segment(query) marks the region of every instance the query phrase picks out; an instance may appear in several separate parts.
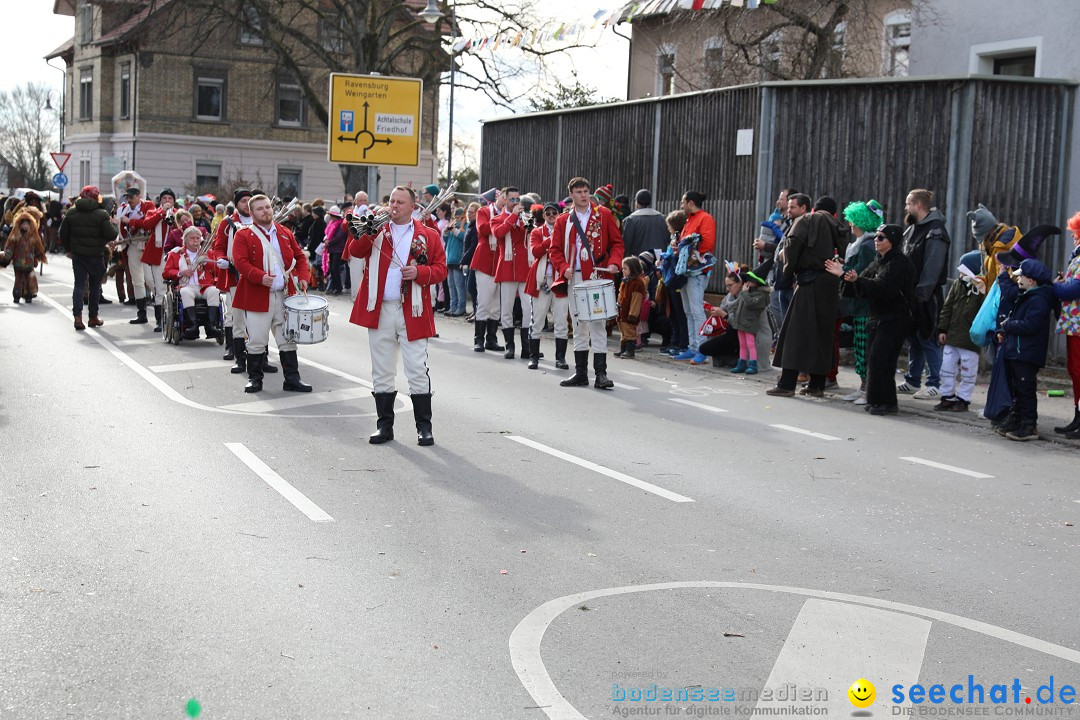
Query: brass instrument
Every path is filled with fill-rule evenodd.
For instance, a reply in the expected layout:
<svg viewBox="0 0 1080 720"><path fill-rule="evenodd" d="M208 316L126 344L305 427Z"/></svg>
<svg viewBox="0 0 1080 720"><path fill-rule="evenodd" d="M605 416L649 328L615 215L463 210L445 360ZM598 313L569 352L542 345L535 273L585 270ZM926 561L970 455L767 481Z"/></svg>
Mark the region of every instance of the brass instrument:
<svg viewBox="0 0 1080 720"><path fill-rule="evenodd" d="M391 220L390 211L384 208L377 213L364 216L350 215L348 222L349 227L356 236L373 235L380 231L383 226ZM425 208L421 211L421 217L429 216L442 204L455 194L457 184L455 180L446 188Z"/></svg>
<svg viewBox="0 0 1080 720"><path fill-rule="evenodd" d="M279 197L275 196L272 200L272 205L274 208L274 215L273 222L278 223L283 223L300 204L299 199L295 197L287 203L284 203Z"/></svg>
<svg viewBox="0 0 1080 720"><path fill-rule="evenodd" d="M436 209L452 197L455 193L457 185L455 180L437 196L432 201L421 213L421 217L430 217Z"/></svg>

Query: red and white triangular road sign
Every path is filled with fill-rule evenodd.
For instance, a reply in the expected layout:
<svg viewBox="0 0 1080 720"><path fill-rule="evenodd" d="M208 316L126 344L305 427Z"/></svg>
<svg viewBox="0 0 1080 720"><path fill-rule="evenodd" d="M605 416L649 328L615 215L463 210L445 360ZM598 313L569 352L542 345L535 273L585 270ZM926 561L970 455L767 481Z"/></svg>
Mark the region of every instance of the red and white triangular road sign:
<svg viewBox="0 0 1080 720"><path fill-rule="evenodd" d="M71 156L71 153L52 152L50 154L60 173L62 173Z"/></svg>

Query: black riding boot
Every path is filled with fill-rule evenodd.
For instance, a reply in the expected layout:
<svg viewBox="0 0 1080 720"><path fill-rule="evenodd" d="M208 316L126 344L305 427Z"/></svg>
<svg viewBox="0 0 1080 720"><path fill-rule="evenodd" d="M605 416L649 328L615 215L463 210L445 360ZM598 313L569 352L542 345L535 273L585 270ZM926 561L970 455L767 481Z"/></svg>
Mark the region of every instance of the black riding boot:
<svg viewBox="0 0 1080 720"><path fill-rule="evenodd" d="M528 359L531 357L530 332L528 328L521 328L520 333L521 348L520 359Z"/></svg>
<svg viewBox="0 0 1080 720"><path fill-rule="evenodd" d="M381 444L393 440L394 410L397 392L389 393L372 393L376 405L377 415L377 432L369 435L369 444Z"/></svg>
<svg viewBox="0 0 1080 720"><path fill-rule="evenodd" d="M163 331L162 330L163 306L155 304L154 307L155 325L153 332L159 333Z"/></svg>
<svg viewBox="0 0 1080 720"><path fill-rule="evenodd" d="M1080 430L1080 406L1075 411L1073 420L1067 425L1058 427L1054 427L1054 432L1060 434L1066 434Z"/></svg>
<svg viewBox="0 0 1080 720"><path fill-rule="evenodd" d="M199 338L199 330L197 322L197 312L195 308L191 307L183 310L184 316L183 320L184 328L182 335L184 340L194 340ZM155 315L158 315L159 306L155 306ZM160 327L160 319L158 319L158 324ZM161 331L159 326L158 331Z"/></svg>
<svg viewBox="0 0 1080 720"><path fill-rule="evenodd" d="M224 328L226 353L223 357L224 360L234 360L235 358L232 327Z"/></svg>
<svg viewBox="0 0 1080 720"><path fill-rule="evenodd" d="M250 360L247 364L249 380L245 387L245 393L255 393L260 392L263 388L263 362L266 353L265 349L261 355L251 355Z"/></svg>
<svg viewBox="0 0 1080 720"><path fill-rule="evenodd" d="M486 338L485 349L497 352L503 352L505 348L497 344L497 332L499 325L499 319L488 319L486 322Z"/></svg>
<svg viewBox="0 0 1080 720"><path fill-rule="evenodd" d="M136 318L129 321L129 324L145 324L148 322L146 312L146 298L140 298L136 300L137 314Z"/></svg>
<svg viewBox="0 0 1080 720"><path fill-rule="evenodd" d="M477 320L474 320L474 352L485 352L485 344L486 322Z"/></svg>
<svg viewBox="0 0 1080 720"><path fill-rule="evenodd" d="M613 389L614 383L606 376L607 364L607 353L595 353L593 359L595 378L594 387L600 389Z"/></svg>
<svg viewBox="0 0 1080 720"><path fill-rule="evenodd" d="M418 440L418 445L423 446L430 446L436 444L432 435L432 416L431 401L432 395L430 394L415 394L411 395Z"/></svg>
<svg viewBox="0 0 1080 720"><path fill-rule="evenodd" d="M588 386L588 376L587 372L589 350L579 351L574 350L575 364L575 374L559 384L564 387L583 386Z"/></svg>
<svg viewBox="0 0 1080 720"><path fill-rule="evenodd" d="M502 329L506 353L504 355L504 359L514 359L515 355L514 332L513 328Z"/></svg>
<svg viewBox="0 0 1080 720"><path fill-rule="evenodd" d="M618 358L621 358L625 355L627 343L624 341L620 343L620 350L613 355Z"/></svg>
<svg viewBox="0 0 1080 720"><path fill-rule="evenodd" d="M246 372L246 344L244 339L239 337L234 337L232 341L232 353L235 360L235 365L229 370L233 374L240 374Z"/></svg>
<svg viewBox="0 0 1080 720"><path fill-rule="evenodd" d="M566 351L568 343L568 339L562 339L556 338L555 343L556 347L555 368L565 370L569 367L565 359Z"/></svg>
<svg viewBox="0 0 1080 720"><path fill-rule="evenodd" d="M210 339L216 339L220 337L221 333L221 323L220 312L217 307L211 307L207 309L207 321L204 326L205 336Z"/></svg>
<svg viewBox="0 0 1080 720"><path fill-rule="evenodd" d="M529 347L531 359L528 368L531 369L537 369L540 356L540 339L529 339Z"/></svg>
<svg viewBox="0 0 1080 720"><path fill-rule="evenodd" d="M283 390L287 391L307 393L312 391L312 386L306 384L301 381L297 353L294 349L293 351L280 351L279 356L284 375Z"/></svg>
<svg viewBox="0 0 1080 720"><path fill-rule="evenodd" d="M268 357L268 352L264 352L263 357L263 371L268 374L274 374L278 372L278 368L270 364Z"/></svg>

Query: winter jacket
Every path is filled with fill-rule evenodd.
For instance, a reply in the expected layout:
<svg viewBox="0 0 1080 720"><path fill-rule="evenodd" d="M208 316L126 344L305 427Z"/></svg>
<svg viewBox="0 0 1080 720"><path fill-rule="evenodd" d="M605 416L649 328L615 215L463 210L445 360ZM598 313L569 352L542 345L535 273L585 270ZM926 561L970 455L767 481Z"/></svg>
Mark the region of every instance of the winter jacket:
<svg viewBox="0 0 1080 720"><path fill-rule="evenodd" d="M330 255L337 256L343 254L348 236L347 227L343 221L335 219L328 225L324 235L326 239L326 249Z"/></svg>
<svg viewBox="0 0 1080 720"><path fill-rule="evenodd" d="M946 229L944 217L937 208L932 208L925 218L908 227L905 232L904 252L914 264L916 274L915 296L920 305L919 313L915 319L917 332L924 337L928 337L934 329L944 297L943 285L947 282L950 238Z"/></svg>
<svg viewBox="0 0 1080 720"><path fill-rule="evenodd" d="M320 218L316 215L308 232L307 249L314 257L314 252L325 239L326 224L324 219Z"/></svg>
<svg viewBox="0 0 1080 720"><path fill-rule="evenodd" d="M876 260L877 254L874 245L874 235L870 233L865 233L860 237L852 241L848 246L845 256L844 265L844 270L855 270L856 274L860 274L865 270ZM866 299L848 296L841 299L840 311L841 317L867 317L870 313L869 303Z"/></svg>
<svg viewBox="0 0 1080 720"><path fill-rule="evenodd" d="M974 286L958 278L953 283L945 300L937 322L937 334L946 333L946 343L954 347L979 352L981 348L971 342L970 331L972 324L986 296L976 291L972 292Z"/></svg>
<svg viewBox="0 0 1080 720"><path fill-rule="evenodd" d="M474 253L477 245L478 237L476 221L472 221L467 224L461 261L461 265L470 265Z"/></svg>
<svg viewBox="0 0 1080 720"><path fill-rule="evenodd" d="M912 312L912 303L914 302L915 268L912 262L899 248L894 246L889 252L875 260L856 280L852 287L856 296L866 298L870 304L870 317L875 320L898 319L910 319Z"/></svg>
<svg viewBox="0 0 1080 720"><path fill-rule="evenodd" d="M640 319L642 305L647 293L647 287L644 277L627 278L621 283L618 300L618 321L636 324Z"/></svg>
<svg viewBox="0 0 1080 720"><path fill-rule="evenodd" d="M444 244L446 255L446 261L448 265L460 265L462 261L463 249L466 232L464 228L459 230L453 225L449 225L443 235Z"/></svg>
<svg viewBox="0 0 1080 720"><path fill-rule="evenodd" d="M1031 363L1041 368L1045 366L1050 335L1050 317L1058 310L1058 302L1053 288L1049 285L1042 285L1020 293L1009 316L1001 325L1000 330L1005 336L1003 344L1005 360L1017 360Z"/></svg>
<svg viewBox="0 0 1080 720"><path fill-rule="evenodd" d="M644 251L666 246L669 238L665 216L652 208L640 208L623 220L622 230L625 256L638 255Z"/></svg>
<svg viewBox="0 0 1080 720"><path fill-rule="evenodd" d="M824 262L838 255L844 256L850 239L850 232L846 223L842 226L836 218L827 212L816 211L800 217L792 226L786 237L785 246L785 280L794 280L806 284L813 282L814 276L824 272Z"/></svg>
<svg viewBox="0 0 1080 720"><path fill-rule="evenodd" d="M727 321L731 328L756 335L761 325L761 319L765 310L768 306L771 288L765 287L759 287L749 282L744 284L743 288L735 298L733 310L729 314Z"/></svg>
<svg viewBox="0 0 1080 720"><path fill-rule="evenodd" d="M1058 333L1073 336L1080 336L1080 245L1074 251L1064 275L1066 281L1053 285L1057 297L1063 304L1056 328Z"/></svg>
<svg viewBox="0 0 1080 720"><path fill-rule="evenodd" d="M106 245L117 237L117 228L112 222L109 214L96 199L79 198L65 215L60 228L60 236L62 244L72 254L89 257L103 257L107 252Z"/></svg>

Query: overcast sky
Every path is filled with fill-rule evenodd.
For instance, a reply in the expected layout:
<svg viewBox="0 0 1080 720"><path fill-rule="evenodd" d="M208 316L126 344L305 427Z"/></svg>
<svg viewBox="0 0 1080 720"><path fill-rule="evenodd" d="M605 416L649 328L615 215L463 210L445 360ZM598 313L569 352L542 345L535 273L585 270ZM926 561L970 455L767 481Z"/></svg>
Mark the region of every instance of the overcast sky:
<svg viewBox="0 0 1080 720"><path fill-rule="evenodd" d="M0 64L6 71L0 75L0 90L9 90L28 81L43 82L59 90L63 79L61 72L49 66L42 58L73 35L74 18L52 14L53 0L30 0L20 5L19 27L30 30L7 33L0 47ZM581 41L597 42L596 47L575 50L549 59L548 64L569 82L571 72L576 71L581 82L597 89L601 96L625 98L627 79L628 42L611 31L598 29L587 32ZM483 94L458 91L455 100L455 133L458 138L470 140L479 150L480 120L507 115L507 111L494 105ZM536 12L559 22L592 24L592 14L601 9L613 9L617 4L605 2L582 3L578 0L547 0ZM448 92L443 88L440 118L444 144L448 105ZM499 48L496 53L509 63L523 56L519 50ZM622 25L619 31L628 36L630 27ZM52 66L63 67L63 61L55 59ZM524 111L528 104L523 102L519 111Z"/></svg>

